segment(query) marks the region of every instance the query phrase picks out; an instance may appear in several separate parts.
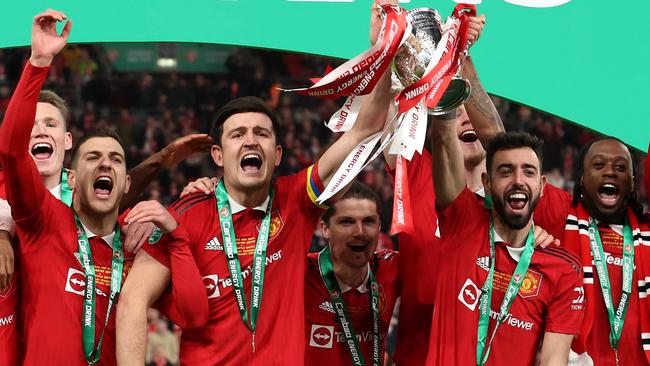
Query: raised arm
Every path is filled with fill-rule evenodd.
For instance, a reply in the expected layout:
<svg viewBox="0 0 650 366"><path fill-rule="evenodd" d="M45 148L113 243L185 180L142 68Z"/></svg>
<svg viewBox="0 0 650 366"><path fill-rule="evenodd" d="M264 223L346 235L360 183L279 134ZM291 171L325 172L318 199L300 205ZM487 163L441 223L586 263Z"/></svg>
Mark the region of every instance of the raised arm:
<svg viewBox="0 0 650 366"><path fill-rule="evenodd" d="M169 169L175 166L182 161L194 154L203 153L209 153L212 144L212 140L207 134L191 134L176 139L157 153L151 156L143 162L129 171L128 174L131 178L131 186L128 193L124 195L120 204L120 211L124 211L138 202L141 194L145 189L158 175L164 169Z"/></svg>
<svg viewBox="0 0 650 366"><path fill-rule="evenodd" d="M503 124L498 112L491 99L483 87L479 79L475 68L472 59L468 57L463 64L462 75L469 80L471 87L471 94L465 105L469 117L473 127L474 127L483 146L487 146L493 137L499 133L505 131Z"/></svg>
<svg viewBox="0 0 650 366"><path fill-rule="evenodd" d="M381 77L371 93L363 97L362 103L357 121L351 129L343 134L322 156L318 162L318 173L322 182L326 187L333 175L349 153L356 145L374 133L379 132L382 128L386 119L389 103L391 102L390 87L390 67ZM371 12L370 35L370 39L371 43L376 42L381 25L381 20L375 10L375 4L373 3ZM390 0L390 3L397 3L397 1Z"/></svg>
<svg viewBox="0 0 650 366"><path fill-rule="evenodd" d="M436 118L432 118L432 160L434 188L437 208L443 210L449 206L460 194L466 186L466 175L464 164L462 149L456 133L456 126L457 110L442 116Z"/></svg>
<svg viewBox="0 0 650 366"><path fill-rule="evenodd" d="M32 51L31 56L25 67L15 91L8 106L0 132L0 159L5 175L7 199L13 208L13 216L15 220L27 217L39 209L45 195L46 191L34 161L28 151L31 132L34 123L39 95L48 72L48 68L54 57L65 45L71 29L72 22L68 21L59 36L56 29L56 23L67 19L63 13L52 10L48 10L34 17L32 28Z"/></svg>

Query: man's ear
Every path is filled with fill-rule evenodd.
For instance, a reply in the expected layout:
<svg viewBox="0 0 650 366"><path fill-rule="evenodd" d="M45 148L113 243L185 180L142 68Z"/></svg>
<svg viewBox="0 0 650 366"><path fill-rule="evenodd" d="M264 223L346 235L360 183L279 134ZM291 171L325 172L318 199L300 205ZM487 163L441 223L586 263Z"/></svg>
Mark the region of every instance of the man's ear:
<svg viewBox="0 0 650 366"><path fill-rule="evenodd" d="M74 170L68 170L68 173L67 178L68 182L67 183L70 188L70 189L74 190L75 186L76 178L76 171Z"/></svg>
<svg viewBox="0 0 650 366"><path fill-rule="evenodd" d="M320 222L321 234L324 239L329 240L329 228L327 224L323 221L321 220Z"/></svg>
<svg viewBox="0 0 650 366"><path fill-rule="evenodd" d="M484 189L486 195L491 195L491 183L488 175L485 171L481 174L481 178Z"/></svg>
<svg viewBox="0 0 650 366"><path fill-rule="evenodd" d="M223 154L221 146L217 145L212 145L210 153L212 158L216 165L222 168L223 168Z"/></svg>

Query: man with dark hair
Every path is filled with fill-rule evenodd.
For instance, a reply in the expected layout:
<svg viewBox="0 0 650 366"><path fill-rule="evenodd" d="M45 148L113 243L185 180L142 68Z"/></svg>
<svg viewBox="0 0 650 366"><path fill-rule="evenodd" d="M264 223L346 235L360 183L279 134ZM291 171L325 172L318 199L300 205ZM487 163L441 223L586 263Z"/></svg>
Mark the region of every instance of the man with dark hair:
<svg viewBox="0 0 650 366"><path fill-rule="evenodd" d="M129 269L133 255L124 250L117 220L120 201L129 189L130 179L127 175L123 149L112 134L106 133L92 136L78 144L73 166L68 178L74 193L69 207L47 190L49 181L40 174L46 168L61 171L51 160L53 138L47 133L35 137L48 141L33 145L37 152L28 150L33 125L56 128L64 125L62 113L52 104L39 102L39 92L47 76L48 68L56 54L64 47L71 28L71 21L65 25L60 36L56 30L56 22L65 20L64 13L48 10L34 17L32 32L32 53L10 102L0 132L0 160L5 173L6 192L16 224L21 262L22 296L29 301L22 302L24 351L23 365L55 364L60 365L115 364L115 325L111 310L118 297L122 281ZM187 242L182 230L177 230L177 222L156 202L150 201L137 204L131 214L135 223L155 223L165 234L164 241L175 247ZM197 271L194 279L201 291L200 277ZM58 332L59 337L51 337L52 328ZM38 113L54 113L41 119ZM165 213L150 210L155 205ZM3 353L12 351L3 345ZM143 218L142 212L151 213Z"/></svg>
<svg viewBox="0 0 650 366"><path fill-rule="evenodd" d="M260 99L237 99L226 104L217 114L212 160L225 171L212 196L200 192L182 198L171 206L190 235L190 245L205 283L209 305L209 318L206 328L184 330L181 341L181 363L195 365L302 365L304 361L304 289L305 259L312 234L321 213L316 199L351 149L370 135L380 130L386 118L389 95L390 74L385 72L371 94L365 98L357 122L330 147L315 164L294 175L273 179L273 174L282 157L282 146L278 144L273 114L268 113ZM128 282L124 292L125 300L118 309L118 360L125 365L142 365L146 337L145 319L147 306L157 300L167 282L156 275L168 262L168 255L163 247L146 245L138 257L143 257L137 277L142 286L132 290ZM381 21L373 10L371 25L371 42L376 41ZM173 305L177 301L165 292L156 304L162 307ZM136 275L135 265L131 276Z"/></svg>
<svg viewBox="0 0 650 366"><path fill-rule="evenodd" d="M635 185L635 167L629 150L619 139L612 137L601 137L586 145L580 154L576 168L576 182L573 197L561 190L549 185L544 193L544 197L535 213L535 221L561 234L564 229L563 246L580 257L583 265L586 305L585 316L579 337L573 342L571 358L577 364L616 365L649 365L650 349L646 345L650 340L650 304L647 299L646 282L650 274L650 229L642 213L642 207L636 198Z"/></svg>
<svg viewBox="0 0 650 366"><path fill-rule="evenodd" d="M527 134L507 133L497 135L486 150L487 172L481 176L486 195L486 208L467 187L461 147L456 137L455 115L434 120L432 138L433 176L442 242L435 294L435 304L427 365L464 365L472 364L513 365L535 364L539 344L542 343L539 359L542 366L566 364L573 334L578 333L582 316L581 285L582 279L578 258L558 248L534 249L532 213L545 185L545 177L541 175L541 141Z"/></svg>
<svg viewBox="0 0 650 366"><path fill-rule="evenodd" d="M326 210L321 218L321 231L328 244L320 253L308 254L305 293L305 326L306 344L305 365L338 365L353 364L382 365L386 336L396 300L400 294L400 289L397 253L390 250L376 251L380 228L379 201L376 193L368 187L355 181L346 193Z"/></svg>

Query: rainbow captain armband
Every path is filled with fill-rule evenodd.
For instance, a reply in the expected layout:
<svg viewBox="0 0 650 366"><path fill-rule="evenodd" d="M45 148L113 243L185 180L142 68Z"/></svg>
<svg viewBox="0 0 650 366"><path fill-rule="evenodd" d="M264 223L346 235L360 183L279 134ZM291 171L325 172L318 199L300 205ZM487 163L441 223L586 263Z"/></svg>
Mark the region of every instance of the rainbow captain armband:
<svg viewBox="0 0 650 366"><path fill-rule="evenodd" d="M317 199L321 194L324 189L324 186L322 182L318 173L317 163L308 167L306 173L307 177L306 182L306 190L309 197L313 203L317 206L322 209L326 209L329 207L326 205L317 203Z"/></svg>

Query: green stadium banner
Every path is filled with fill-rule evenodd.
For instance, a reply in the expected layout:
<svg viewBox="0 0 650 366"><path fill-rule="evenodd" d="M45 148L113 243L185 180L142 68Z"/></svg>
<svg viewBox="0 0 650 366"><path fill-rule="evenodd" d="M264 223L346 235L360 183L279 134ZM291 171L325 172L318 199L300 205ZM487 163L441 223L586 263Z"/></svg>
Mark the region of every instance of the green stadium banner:
<svg viewBox="0 0 650 366"><path fill-rule="evenodd" d="M608 135L616 136L644 152L650 139L648 120L645 110L650 94L646 88L650 83L649 61L650 45L645 18L650 12L650 0L617 1L593 0L486 0L478 5L479 12L487 15L486 31L471 52L483 82L489 92L542 110ZM38 12L48 7L64 11L75 22L70 43L122 42L171 42L249 46L349 58L369 47L367 38L370 0L139 0L88 1L84 0L22 0L3 4L4 22L0 38L0 48L29 45L31 18ZM448 15L455 4L452 0L405 0L400 2L404 8L433 7Z"/></svg>

